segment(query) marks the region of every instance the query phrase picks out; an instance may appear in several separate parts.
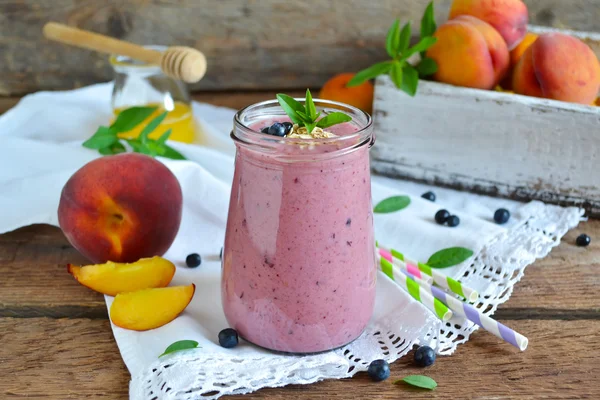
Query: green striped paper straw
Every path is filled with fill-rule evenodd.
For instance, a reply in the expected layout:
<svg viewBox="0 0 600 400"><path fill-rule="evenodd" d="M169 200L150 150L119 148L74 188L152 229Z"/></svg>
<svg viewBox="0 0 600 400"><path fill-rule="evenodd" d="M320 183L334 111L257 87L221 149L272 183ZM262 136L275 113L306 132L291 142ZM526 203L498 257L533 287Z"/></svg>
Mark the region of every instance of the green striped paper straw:
<svg viewBox="0 0 600 400"><path fill-rule="evenodd" d="M440 319L445 322L451 319L453 315L452 311L444 304L418 285L415 281L411 279L405 274L401 272L394 274L394 265L382 257L378 256L381 270L397 284L411 295L416 300L422 304L432 312Z"/></svg>
<svg viewBox="0 0 600 400"><path fill-rule="evenodd" d="M393 258L397 259L408 264L416 266L421 272L432 277L435 284L445 289L466 299L471 303L476 301L479 295L476 290L471 288L431 267L426 264L410 259L400 252L394 249L388 249L382 246L377 243L379 248L391 254Z"/></svg>

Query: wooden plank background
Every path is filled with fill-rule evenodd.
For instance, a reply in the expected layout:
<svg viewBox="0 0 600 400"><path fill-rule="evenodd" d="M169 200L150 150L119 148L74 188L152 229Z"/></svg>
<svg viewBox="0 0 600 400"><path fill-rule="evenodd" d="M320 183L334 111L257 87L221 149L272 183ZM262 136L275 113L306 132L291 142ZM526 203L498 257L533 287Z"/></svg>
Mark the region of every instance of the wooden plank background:
<svg viewBox="0 0 600 400"><path fill-rule="evenodd" d="M308 0L302 1L266 0L0 0L0 95L18 95L39 90L69 89L111 79L112 71L104 55L47 41L41 36L42 25L51 20L142 44L187 45L200 49L208 55L209 67L206 78L193 87L198 90L246 90L318 87L335 73L358 70L385 57L383 46L385 33L394 18L418 22L429 0ZM530 22L537 25L600 32L600 0L524 0L530 11ZM435 0L438 23L446 18L451 0Z"/></svg>

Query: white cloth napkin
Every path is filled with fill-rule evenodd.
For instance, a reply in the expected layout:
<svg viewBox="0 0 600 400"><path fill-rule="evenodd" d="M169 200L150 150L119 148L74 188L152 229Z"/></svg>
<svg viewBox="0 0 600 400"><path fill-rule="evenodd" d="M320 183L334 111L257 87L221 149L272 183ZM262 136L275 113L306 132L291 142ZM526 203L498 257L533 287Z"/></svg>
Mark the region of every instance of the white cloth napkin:
<svg viewBox="0 0 600 400"><path fill-rule="evenodd" d="M381 358L393 361L407 353L414 343L430 343L441 354L451 354L477 327L458 317L443 325L423 306L412 299L383 274L379 274L375 314L365 333L353 343L339 350L305 357L275 354L244 343L234 349L223 349L216 344L217 333L227 326L220 302L220 263L218 255L223 242L233 168L233 146L229 138L234 110L195 103L193 109L203 132L202 146L170 143L191 161L162 160L180 180L184 196L183 220L177 238L165 256L178 266L172 285L196 283L196 293L192 303L180 317L163 327L148 332L133 332L113 326L114 336L132 378L130 393L131 399L209 399L232 393L245 393L267 386L281 386L292 383L308 383L327 378L344 378L366 369L371 360ZM472 249L476 255L460 265L443 270L448 274L479 290L482 295L477 307L491 306L490 313L510 296L514 284L521 278L524 268L537 258L545 256L567 231L578 224L583 210L550 206L537 202L525 204L435 188L438 200L434 203L419 198L420 194L432 188L423 185L373 176L372 188L374 203L396 193L412 195L412 204L401 212L375 216L376 237L382 244L400 249L416 259L426 261L431 254L443 248L460 246ZM112 84L107 83L67 92L42 92L25 97L17 106L0 117L0 136L4 145L0 163L0 234L33 223L57 224L56 211L62 186L77 169L100 155L81 146L81 142L92 134L98 125L107 123L111 116L109 101ZM461 217L461 225L456 228L441 227L433 222L433 214L443 206ZM157 358L169 344L182 339L197 340L202 348ZM507 225L499 226L492 222L493 212L500 207L508 208L513 216ZM202 267L187 270L184 257L193 251L204 255ZM113 298L105 297L109 308Z"/></svg>

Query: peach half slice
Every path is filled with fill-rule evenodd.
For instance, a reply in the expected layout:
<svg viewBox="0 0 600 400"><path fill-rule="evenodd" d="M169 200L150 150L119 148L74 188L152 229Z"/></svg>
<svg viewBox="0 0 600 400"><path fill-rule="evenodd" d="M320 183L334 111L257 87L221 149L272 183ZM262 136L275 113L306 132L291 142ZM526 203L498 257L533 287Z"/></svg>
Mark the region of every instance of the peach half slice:
<svg viewBox="0 0 600 400"><path fill-rule="evenodd" d="M110 308L110 317L113 324L122 328L139 331L143 331L158 328L172 321L186 308L193 298L195 291L195 284L185 286L179 286L141 290L136 292L123 293L116 296Z"/></svg>
<svg viewBox="0 0 600 400"><path fill-rule="evenodd" d="M144 258L132 263L121 263L109 262L101 264L82 266L77 266L70 264L67 267L68 272L81 284L91 289L104 294L114 296L120 293L129 292L151 288L159 288L166 287L171 281L175 273L176 266L171 262L161 257L156 256L151 258Z"/></svg>

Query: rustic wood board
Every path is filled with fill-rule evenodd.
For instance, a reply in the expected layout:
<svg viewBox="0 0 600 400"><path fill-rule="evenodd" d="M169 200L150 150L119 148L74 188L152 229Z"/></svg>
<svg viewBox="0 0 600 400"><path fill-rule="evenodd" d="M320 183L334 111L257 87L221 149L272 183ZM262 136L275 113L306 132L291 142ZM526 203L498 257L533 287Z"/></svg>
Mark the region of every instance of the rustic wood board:
<svg viewBox="0 0 600 400"><path fill-rule="evenodd" d="M195 47L206 53L209 67L206 78L193 87L199 90L287 88L319 87L334 74L347 71L357 71L374 62L385 58L384 45L385 34L394 18L413 21L416 34L421 15L429 0L413 0L405 1L323 0L290 1L282 0L182 0L176 1L154 0L137 0L125 2L120 0L88 1L56 0L5 0L0 3L0 95L22 94L39 90L69 89L111 79L112 72L105 56L47 41L41 35L42 25L51 20L142 44L187 45ZM600 32L600 0L526 0L532 24ZM436 0L436 18L440 22L446 19L451 0Z"/></svg>

